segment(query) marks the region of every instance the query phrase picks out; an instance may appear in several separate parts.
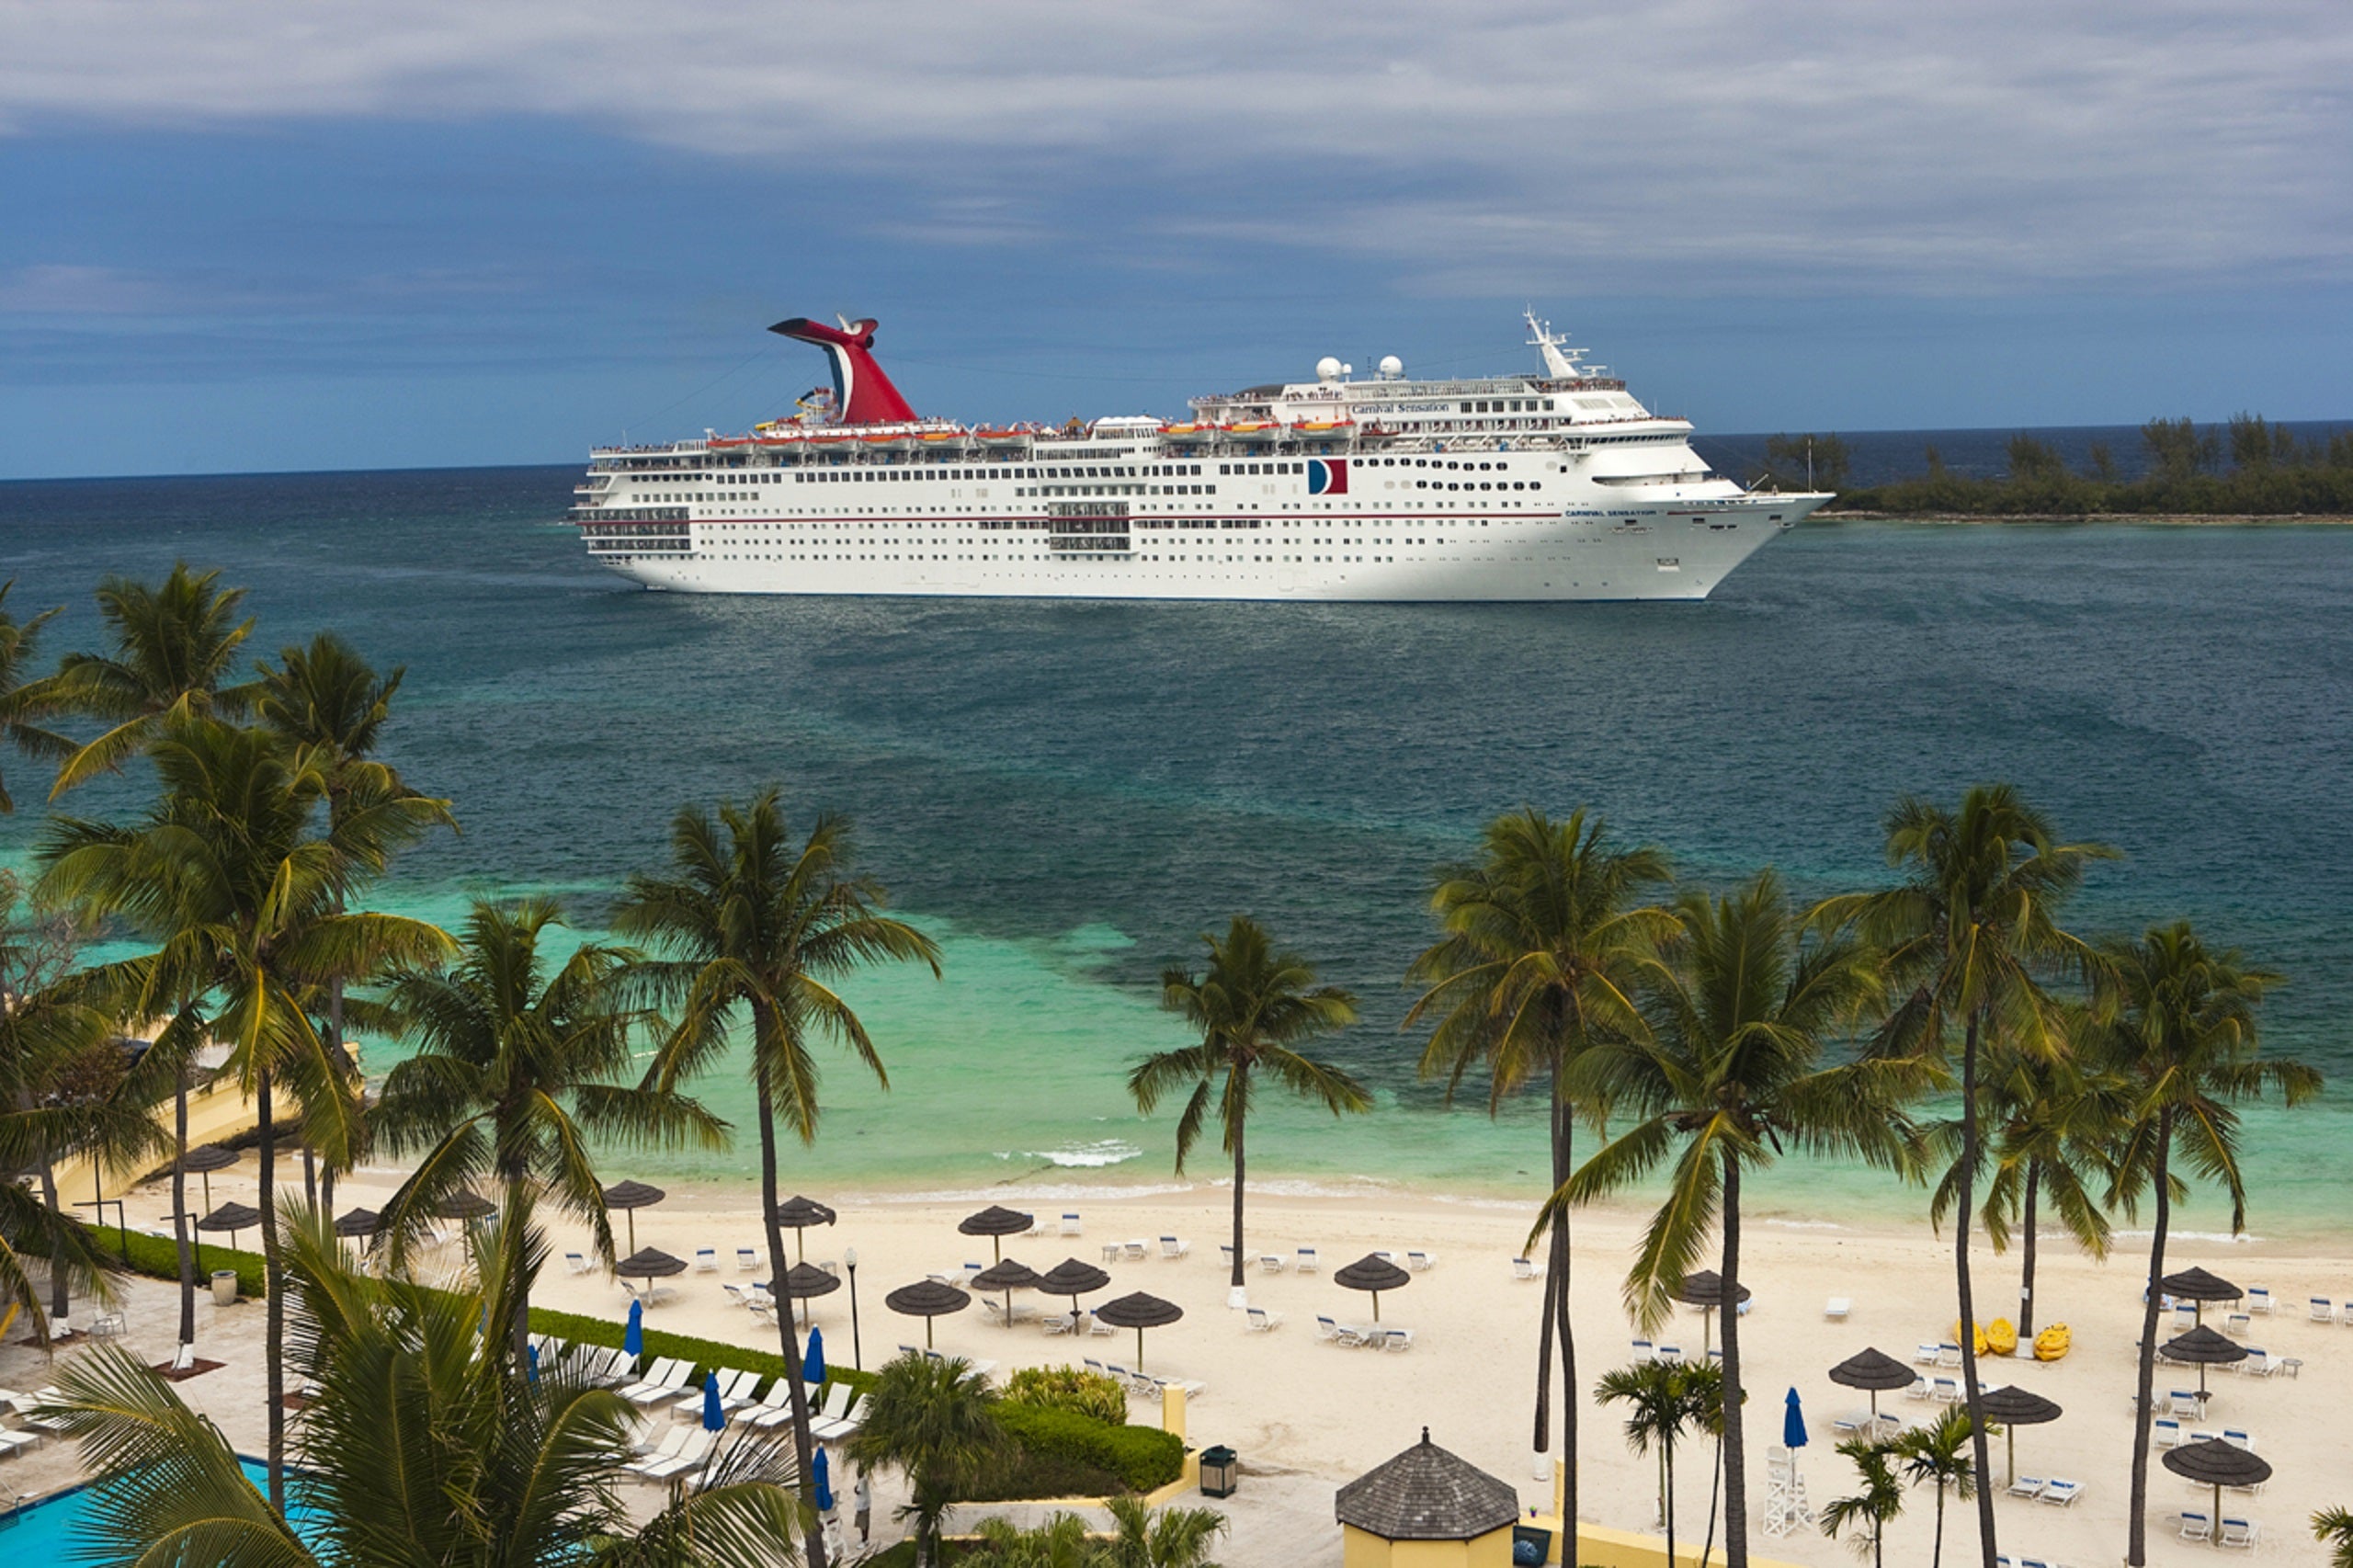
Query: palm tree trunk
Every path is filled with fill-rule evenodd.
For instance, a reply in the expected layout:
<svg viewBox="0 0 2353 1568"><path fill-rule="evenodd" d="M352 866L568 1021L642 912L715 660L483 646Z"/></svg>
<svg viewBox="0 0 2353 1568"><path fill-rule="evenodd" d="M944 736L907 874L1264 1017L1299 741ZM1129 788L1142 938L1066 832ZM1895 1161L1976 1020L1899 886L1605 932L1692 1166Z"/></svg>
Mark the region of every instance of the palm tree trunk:
<svg viewBox="0 0 2353 1568"><path fill-rule="evenodd" d="M1234 1175L1232 1210L1232 1242L1233 1260L1230 1285L1239 1289L1244 1283L1245 1209L1245 1119L1237 1117L1232 1130L1233 1169Z"/></svg>
<svg viewBox="0 0 2353 1568"><path fill-rule="evenodd" d="M1662 1518L1667 1550L1666 1558L1668 1564L1677 1564L1676 1538L1672 1451L1671 1438L1662 1443L1662 1466L1664 1476ZM1573 1536L1570 1542L1564 1542L1563 1562L1572 1561L1578 1553L1574 1549Z"/></svg>
<svg viewBox="0 0 2353 1568"><path fill-rule="evenodd" d="M50 1269L51 1295L50 1314L52 1321L66 1318L70 1312L70 1299L64 1272L52 1262ZM45 1159L40 1165L40 1178L45 1206L52 1215L62 1215L61 1199L51 1164ZM104 1207L95 1206L91 1229L94 1235L103 1229ZM94 1149L89 1153L95 1166L101 1155Z"/></svg>
<svg viewBox="0 0 2353 1568"><path fill-rule="evenodd" d="M2018 1338L2020 1350L2030 1348L2034 1336L2034 1293L2036 1276L2036 1214L2040 1162L2029 1160L2023 1205L2022 1270Z"/></svg>
<svg viewBox="0 0 2353 1568"><path fill-rule="evenodd" d="M1553 1358L1554 1303L1562 1284L1558 1263L1559 1247L1556 1237L1547 1237L1548 1263L1544 1282L1540 1333L1539 1363L1533 1421L1533 1451L1540 1457L1549 1453L1551 1445L1550 1426L1551 1379Z"/></svg>
<svg viewBox="0 0 2353 1568"><path fill-rule="evenodd" d="M180 1312L178 1345L191 1345L195 1337L196 1293L195 1253L186 1206L186 1172L182 1165L188 1151L188 1083L184 1067L179 1075L175 1099L175 1159L172 1189L175 1239L180 1287Z"/></svg>
<svg viewBox="0 0 2353 1568"><path fill-rule="evenodd" d="M808 1394L802 1378L793 1299L786 1291L789 1267L780 1226L777 1222L779 1198L778 1164L773 1099L764 1076L757 1084L756 1112L761 1139L762 1212L772 1272L771 1296L776 1307L782 1353L786 1363L797 1471L809 1521L805 1544L807 1568L826 1568L823 1537L815 1510Z"/></svg>
<svg viewBox="0 0 2353 1568"><path fill-rule="evenodd" d="M271 1077L265 1068L256 1079L256 1107L259 1138L259 1203L265 1266L266 1306L266 1382L268 1493L272 1507L282 1512L285 1506L285 1426L283 1356L284 1321L280 1254L276 1226L275 1185L275 1141Z"/></svg>
<svg viewBox="0 0 2353 1568"><path fill-rule="evenodd" d="M509 1349L516 1376L528 1379L529 1361L529 1278L518 1268L515 1311L509 1325ZM520 1211L520 1204L527 1177L521 1171L510 1171L504 1176L506 1197L500 1221L500 1244L502 1252L514 1243L507 1227ZM518 1249L512 1254L519 1267L524 1254Z"/></svg>
<svg viewBox="0 0 2353 1568"><path fill-rule="evenodd" d="M1724 1438L1725 1533L1728 1568L1746 1568L1748 1558L1743 1411L1739 1346L1738 1274L1740 1237L1740 1165L1736 1155L1729 1152L1724 1155L1722 1221L1722 1399Z"/></svg>
<svg viewBox="0 0 2353 1568"><path fill-rule="evenodd" d="M1973 1461L1981 1483L1990 1475L1990 1449L1984 1416L1974 1344L1976 1324L1970 1259L1971 1224L1980 1139L1977 1085L1980 1014L1972 1009L1966 1027L1962 1068L1962 1141L1961 1183L1957 1207L1955 1253L1960 1329L1957 1336L1962 1359L1964 1391L1972 1429ZM1980 1483L1976 1494L1983 1568L1997 1568L1994 1495L1991 1488Z"/></svg>
<svg viewBox="0 0 2353 1568"><path fill-rule="evenodd" d="M2143 1568L2147 1562L2145 1533L2148 1472L2154 1409L2154 1368L2162 1296L2161 1288L2169 1221L2168 1173L2173 1112L2169 1107L2160 1112L2154 1166L2155 1211L2143 1311L2143 1324L2138 1356L2137 1403L2133 1442L2127 1563L2132 1568Z"/></svg>
<svg viewBox="0 0 2353 1568"><path fill-rule="evenodd" d="M1932 1568L1940 1568L1942 1541L1945 1515L1945 1483L1939 1477L1937 1493L1937 1511L1934 1551L1932 1557Z"/></svg>
<svg viewBox="0 0 2353 1568"><path fill-rule="evenodd" d="M1552 1230L1550 1277L1558 1282L1551 1302L1562 1369L1562 1402L1563 1525L1567 1548L1574 1548L1579 1507L1578 1439L1581 1403L1571 1322L1572 1255L1569 1217L1564 1207ZM1566 1057L1555 1061L1551 1089L1553 1191L1558 1191L1573 1175L1574 1115L1563 1093ZM1564 1548L1564 1562L1573 1553Z"/></svg>

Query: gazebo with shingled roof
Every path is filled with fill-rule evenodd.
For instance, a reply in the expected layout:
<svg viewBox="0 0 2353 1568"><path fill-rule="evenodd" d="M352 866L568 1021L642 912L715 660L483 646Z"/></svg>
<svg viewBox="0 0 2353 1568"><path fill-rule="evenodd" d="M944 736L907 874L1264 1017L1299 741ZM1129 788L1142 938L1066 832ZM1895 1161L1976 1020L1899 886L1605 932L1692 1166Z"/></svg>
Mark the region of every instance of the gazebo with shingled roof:
<svg viewBox="0 0 2353 1568"><path fill-rule="evenodd" d="M1338 1490L1335 1514L1343 1529L1344 1568L1507 1568L1512 1560L1513 1527L1520 1514L1516 1488L1431 1442L1426 1426L1420 1442Z"/></svg>

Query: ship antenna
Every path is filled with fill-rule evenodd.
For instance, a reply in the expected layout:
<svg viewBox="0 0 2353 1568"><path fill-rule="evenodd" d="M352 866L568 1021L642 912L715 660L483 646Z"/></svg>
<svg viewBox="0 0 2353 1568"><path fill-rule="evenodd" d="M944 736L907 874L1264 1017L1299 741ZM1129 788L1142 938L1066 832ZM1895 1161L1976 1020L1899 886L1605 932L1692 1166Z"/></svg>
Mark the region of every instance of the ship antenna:
<svg viewBox="0 0 2353 1568"><path fill-rule="evenodd" d="M1530 306L1524 309L1523 316L1532 335L1528 343L1540 348L1550 378L1557 380L1575 380L1583 373L1575 363L1576 349L1563 352L1566 337L1552 332L1549 322L1538 318Z"/></svg>

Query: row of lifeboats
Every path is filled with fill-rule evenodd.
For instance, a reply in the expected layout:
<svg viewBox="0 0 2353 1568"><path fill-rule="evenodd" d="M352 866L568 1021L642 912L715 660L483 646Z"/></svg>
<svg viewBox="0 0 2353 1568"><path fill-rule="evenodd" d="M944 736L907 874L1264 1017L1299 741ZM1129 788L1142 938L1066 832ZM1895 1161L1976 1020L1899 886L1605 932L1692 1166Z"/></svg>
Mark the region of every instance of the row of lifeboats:
<svg viewBox="0 0 2353 1568"><path fill-rule="evenodd" d="M757 426L751 435L736 437L708 436L705 444L713 449L745 448L902 452L967 448L1003 449L1026 446L1049 432L1037 426L968 428L952 426L863 432L853 426L803 426L789 421ZM1273 421L1248 421L1227 424L1176 423L1158 426L1157 435L1175 445L1186 446L1224 442L1270 444L1286 439L1306 442L1347 440L1358 432L1354 420L1337 419L1283 424Z"/></svg>

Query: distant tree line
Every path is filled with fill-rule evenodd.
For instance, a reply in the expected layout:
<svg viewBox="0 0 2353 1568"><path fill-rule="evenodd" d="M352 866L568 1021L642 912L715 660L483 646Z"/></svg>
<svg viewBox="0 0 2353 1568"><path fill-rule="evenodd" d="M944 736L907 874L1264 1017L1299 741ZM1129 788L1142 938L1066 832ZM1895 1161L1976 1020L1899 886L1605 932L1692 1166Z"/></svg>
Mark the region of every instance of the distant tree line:
<svg viewBox="0 0 2353 1568"><path fill-rule="evenodd" d="M1826 510L1911 516L1964 515L2078 517L2097 514L2274 517L2353 515L2353 432L2339 432L2324 440L2303 437L2255 414L2239 414L2221 431L2198 428L2189 417L2152 419L2140 431L2148 464L2143 476L2126 479L2106 443L2091 444L2085 472L2075 471L2051 444L2023 432L2010 438L2007 473L1983 479L1952 472L1933 445L1924 449L1925 472L1881 485L1844 489L1849 471L1848 449L1837 435L1774 436L1754 483L1769 488L1839 491Z"/></svg>

